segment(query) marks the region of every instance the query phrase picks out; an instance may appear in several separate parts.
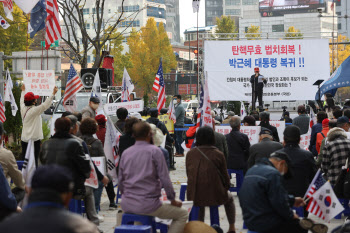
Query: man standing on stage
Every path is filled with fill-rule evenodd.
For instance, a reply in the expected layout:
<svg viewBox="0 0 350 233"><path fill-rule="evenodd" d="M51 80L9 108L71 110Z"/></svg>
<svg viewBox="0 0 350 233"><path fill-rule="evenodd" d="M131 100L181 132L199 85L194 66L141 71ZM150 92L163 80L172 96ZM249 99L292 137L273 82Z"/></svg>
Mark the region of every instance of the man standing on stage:
<svg viewBox="0 0 350 233"><path fill-rule="evenodd" d="M259 69L257 66L254 70L255 74L251 76L250 82L252 83L252 93L253 97L252 100L254 104L258 98L260 108L261 107L263 107L263 103L262 99L263 95L263 87L267 82L267 80L260 74Z"/></svg>

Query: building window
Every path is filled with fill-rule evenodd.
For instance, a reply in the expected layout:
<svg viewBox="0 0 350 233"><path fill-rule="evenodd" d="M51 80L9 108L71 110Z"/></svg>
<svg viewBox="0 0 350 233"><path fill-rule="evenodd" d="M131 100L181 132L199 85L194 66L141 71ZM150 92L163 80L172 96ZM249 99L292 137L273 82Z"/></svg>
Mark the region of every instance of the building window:
<svg viewBox="0 0 350 233"><path fill-rule="evenodd" d="M152 7L148 7L147 10L147 16L155 17L157 18L161 18L165 19L166 17L165 10L164 8Z"/></svg>
<svg viewBox="0 0 350 233"><path fill-rule="evenodd" d="M133 5L129 6L124 6L123 10L125 11L123 12L135 12L139 11L139 5ZM118 8L119 13L120 12L122 12L122 8L120 5Z"/></svg>
<svg viewBox="0 0 350 233"><path fill-rule="evenodd" d="M240 1L242 0L225 0L225 5L228 6L236 5L240 5Z"/></svg>
<svg viewBox="0 0 350 233"><path fill-rule="evenodd" d="M111 13L111 9L108 9L108 13L110 14Z"/></svg>
<svg viewBox="0 0 350 233"><path fill-rule="evenodd" d="M278 24L280 25L272 25L272 32L284 32L284 25L282 24Z"/></svg>
<svg viewBox="0 0 350 233"><path fill-rule="evenodd" d="M89 13L89 8L84 8L83 11L83 15L88 15Z"/></svg>
<svg viewBox="0 0 350 233"><path fill-rule="evenodd" d="M338 30L341 30L341 23L338 23Z"/></svg>
<svg viewBox="0 0 350 233"><path fill-rule="evenodd" d="M242 0L242 4L245 5L258 5L258 0Z"/></svg>
<svg viewBox="0 0 350 233"><path fill-rule="evenodd" d="M87 57L87 63L91 63L91 58L89 54Z"/></svg>
<svg viewBox="0 0 350 233"><path fill-rule="evenodd" d="M226 9L225 11L225 15L240 15L241 14L240 9Z"/></svg>
<svg viewBox="0 0 350 233"><path fill-rule="evenodd" d="M336 2L336 6L341 6L341 0L339 1L340 0L336 1L334 2Z"/></svg>
<svg viewBox="0 0 350 233"><path fill-rule="evenodd" d="M148 0L148 2L153 2L158 3L165 4L165 0Z"/></svg>
<svg viewBox="0 0 350 233"><path fill-rule="evenodd" d="M140 21L138 20L134 20L136 21L125 21L121 22L121 27L140 27Z"/></svg>
<svg viewBox="0 0 350 233"><path fill-rule="evenodd" d="M248 27L245 27L245 33L249 32L248 31Z"/></svg>
<svg viewBox="0 0 350 233"><path fill-rule="evenodd" d="M122 40L122 42L127 43L128 36L127 38L127 36L123 38L125 39Z"/></svg>
<svg viewBox="0 0 350 233"><path fill-rule="evenodd" d="M95 14L96 14L96 8L92 8L92 13ZM99 12L101 15L102 10L103 9L99 8Z"/></svg>
<svg viewBox="0 0 350 233"><path fill-rule="evenodd" d="M86 24L85 25L86 29L90 29L90 24L88 23Z"/></svg>
<svg viewBox="0 0 350 233"><path fill-rule="evenodd" d="M159 26L160 22L157 22L156 24L159 29ZM164 22L163 24L164 28L166 28L166 24Z"/></svg>

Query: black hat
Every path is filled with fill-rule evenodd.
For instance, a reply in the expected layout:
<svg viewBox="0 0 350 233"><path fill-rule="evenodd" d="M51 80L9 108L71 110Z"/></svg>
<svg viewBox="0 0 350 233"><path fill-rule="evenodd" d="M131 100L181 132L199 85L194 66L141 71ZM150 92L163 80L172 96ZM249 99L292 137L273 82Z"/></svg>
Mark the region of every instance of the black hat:
<svg viewBox="0 0 350 233"><path fill-rule="evenodd" d="M149 113L156 112L158 112L158 109L156 108L150 108L149 111Z"/></svg>
<svg viewBox="0 0 350 233"><path fill-rule="evenodd" d="M261 131L260 131L259 135L266 134L272 136L273 136L272 131L264 127L261 127Z"/></svg>
<svg viewBox="0 0 350 233"><path fill-rule="evenodd" d="M278 158L282 160L286 161L288 167L288 171L287 172L284 176L285 179L289 179L293 177L293 174L291 170L291 164L292 166L291 160L287 154L283 152L277 151L273 153L270 156L270 158Z"/></svg>
<svg viewBox="0 0 350 233"><path fill-rule="evenodd" d="M337 124L349 123L349 118L346 116L341 116L343 117L339 117L337 120Z"/></svg>
<svg viewBox="0 0 350 233"><path fill-rule="evenodd" d="M71 171L65 167L54 164L50 165L47 165L38 167L35 172L32 179L32 183L31 185L34 190L37 189L48 189L53 190L59 193L69 192L73 192L74 184L72 176Z"/></svg>
<svg viewBox="0 0 350 233"><path fill-rule="evenodd" d="M270 114L267 112L260 112L259 117L263 120L271 119L270 118Z"/></svg>
<svg viewBox="0 0 350 233"><path fill-rule="evenodd" d="M291 140L296 139L296 140L299 139L301 134L300 131L299 127L298 127L294 125L291 125L286 127L283 133L284 137L285 137Z"/></svg>
<svg viewBox="0 0 350 233"><path fill-rule="evenodd" d="M96 97L91 97L89 101L92 102L96 103L100 103L100 99Z"/></svg>

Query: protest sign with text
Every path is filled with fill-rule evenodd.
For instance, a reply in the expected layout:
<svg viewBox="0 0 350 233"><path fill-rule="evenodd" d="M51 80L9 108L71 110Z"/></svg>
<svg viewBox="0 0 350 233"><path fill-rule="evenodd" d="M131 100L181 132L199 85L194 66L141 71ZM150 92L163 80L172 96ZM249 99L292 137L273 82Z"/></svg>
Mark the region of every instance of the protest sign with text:
<svg viewBox="0 0 350 233"><path fill-rule="evenodd" d="M53 90L55 86L55 74L54 70L24 70L23 73L23 81L25 85L26 89L26 92L32 92L36 95L43 96L51 96Z"/></svg>
<svg viewBox="0 0 350 233"><path fill-rule="evenodd" d="M317 90L317 86L312 86L314 82L320 79L327 80L330 74L329 57L329 47L327 39L305 39L301 40L255 40L233 41L212 41L208 40L204 42L205 54L204 63L204 67L209 83L210 100L230 101L234 100L241 101L251 101L252 95L252 86L250 82L251 75L254 75L254 68L258 67L261 73L267 81L263 93L263 97L264 101L286 100L301 100L314 99ZM308 91L304 91L306 87Z"/></svg>
<svg viewBox="0 0 350 233"><path fill-rule="evenodd" d="M116 115L116 112L118 108L122 108L123 107L127 109L129 113L132 112L139 112L144 110L144 104L143 100L137 100L135 101L122 102L105 104L104 106L104 110L107 115Z"/></svg>
<svg viewBox="0 0 350 233"><path fill-rule="evenodd" d="M261 127L259 126L241 126L240 128L240 132L245 134L248 136L250 144L252 145L258 143L259 141L259 134L261 130ZM215 126L215 131L224 135L228 134L231 132L232 128L229 126Z"/></svg>

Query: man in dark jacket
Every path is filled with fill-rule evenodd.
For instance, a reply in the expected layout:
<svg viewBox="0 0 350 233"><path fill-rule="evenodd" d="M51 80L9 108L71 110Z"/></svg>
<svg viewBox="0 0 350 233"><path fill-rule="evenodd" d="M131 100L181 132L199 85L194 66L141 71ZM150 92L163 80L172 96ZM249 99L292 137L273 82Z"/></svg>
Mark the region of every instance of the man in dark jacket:
<svg viewBox="0 0 350 233"><path fill-rule="evenodd" d="M34 233L44 233L48 232L53 233L64 233L62 232L77 233L81 232L88 233L98 233L97 227L79 215L71 213L66 209L69 205L72 195L73 187L74 185L71 173L67 168L56 165L40 166L35 172L33 176L29 199L29 203L26 207L23 213L11 216L0 224L0 233L15 233L19 232Z"/></svg>
<svg viewBox="0 0 350 233"><path fill-rule="evenodd" d="M293 125L291 126L287 126L284 132L284 148L278 152L284 152L289 156L291 160L291 164L289 168L293 173L293 178L285 181L285 187L289 194L296 196L304 196L307 190L309 185L312 181L316 173L317 169L312 153L303 149L299 148L300 137L301 133L298 127Z"/></svg>
<svg viewBox="0 0 350 233"><path fill-rule="evenodd" d="M312 152L313 156L317 157L318 153L316 149L316 144L317 134L321 132L322 130L322 121L327 118L327 113L323 111L321 111L317 113L317 124L313 125L311 131L311 138L309 147L309 151Z"/></svg>
<svg viewBox="0 0 350 233"><path fill-rule="evenodd" d="M55 122L55 134L48 140L43 143L40 153L41 164L57 164L68 168L72 172L75 184L74 188L74 192L75 198L79 199L83 197L85 193L85 188L84 183L86 179L90 177L90 165L89 161L86 157L82 146L80 142L73 138L73 136L69 134L71 126L71 120L65 117L60 117Z"/></svg>
<svg viewBox="0 0 350 233"><path fill-rule="evenodd" d="M283 148L282 144L278 142L274 142L273 139L272 133L269 129L262 127L261 130L259 139L259 143L256 144L251 146L249 151L248 168L252 167L258 160L264 158L268 158L271 154L272 153Z"/></svg>
<svg viewBox="0 0 350 233"><path fill-rule="evenodd" d="M269 129L272 133L273 137L273 140L277 142L281 142L280 141L278 133L277 128L271 125L270 126L269 120L270 122L270 114L267 112L261 112L259 116L260 123L259 126Z"/></svg>
<svg viewBox="0 0 350 233"><path fill-rule="evenodd" d="M279 233L306 233L307 231L302 228L301 225L305 227L304 220L299 221L298 217L291 208L291 206L299 207L305 205L304 200L300 197L294 197L293 195L289 195L283 185L283 176L287 179L292 177L292 172L288 169L291 165L291 161L288 155L282 152L274 152L269 159L263 158L246 173L243 184L238 195L243 214L244 221L249 230L258 232ZM324 225L316 224L318 228L328 228Z"/></svg>
<svg viewBox="0 0 350 233"><path fill-rule="evenodd" d="M20 210L21 209L17 207L17 202L15 197L11 190L7 180L4 174L2 167L0 163L0 222L6 217L12 213L16 212L16 210Z"/></svg>
<svg viewBox="0 0 350 233"><path fill-rule="evenodd" d="M252 85L252 92L254 95L253 103L255 103L258 97L258 99L260 108L261 107L263 107L263 88L265 83L266 85L267 81L261 74L260 75L259 68L257 67L253 69L255 74L251 76L250 81Z"/></svg>
<svg viewBox="0 0 350 233"><path fill-rule="evenodd" d="M249 150L250 144L249 139L247 135L240 132L240 128L241 122L240 117L235 116L231 118L230 123L232 130L229 134L225 135L227 143L228 149L228 154L227 165L228 169L232 169L241 170L245 173L247 169L247 162L249 155Z"/></svg>
<svg viewBox="0 0 350 233"><path fill-rule="evenodd" d="M308 132L310 125L310 118L311 117L307 116L305 106L301 105L299 106L297 111L299 116L293 119L293 123L292 124L299 127L301 134L306 134Z"/></svg>

